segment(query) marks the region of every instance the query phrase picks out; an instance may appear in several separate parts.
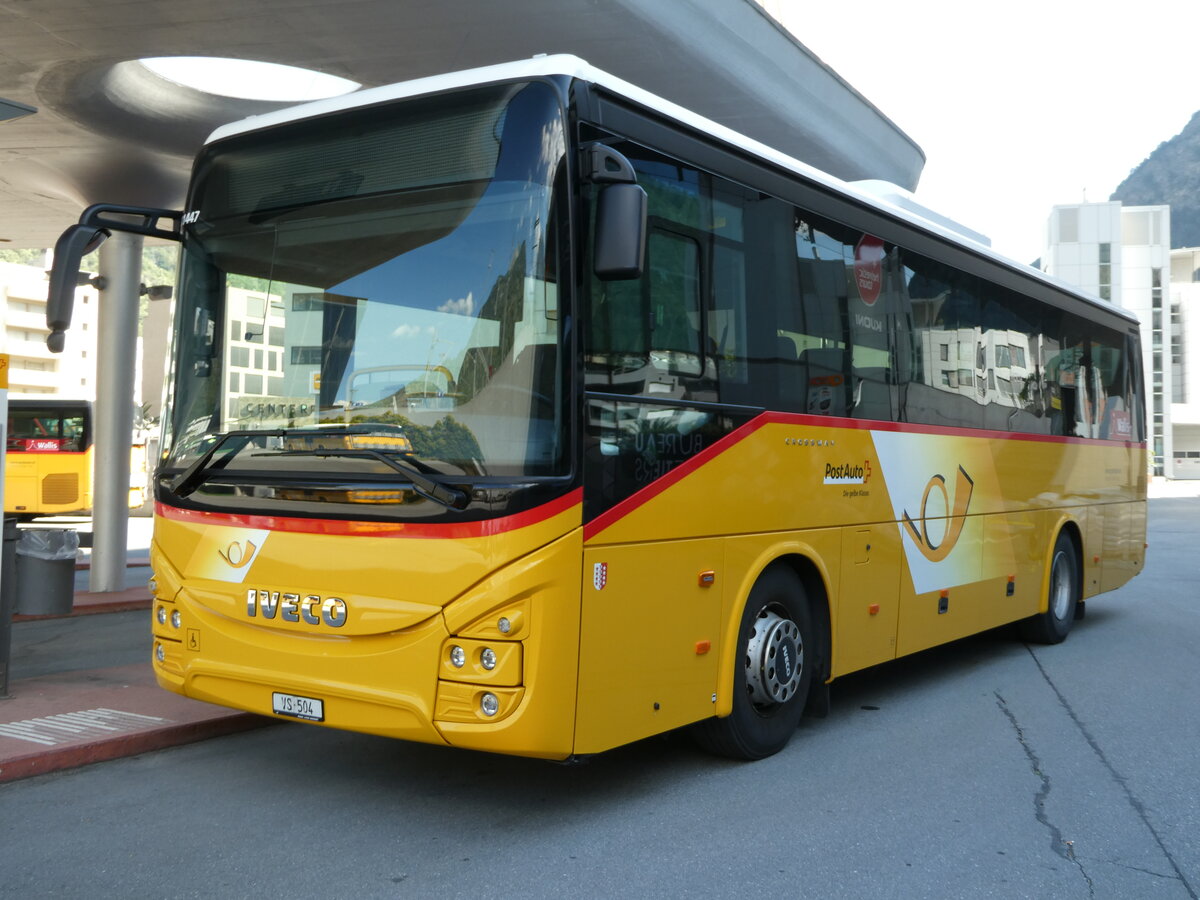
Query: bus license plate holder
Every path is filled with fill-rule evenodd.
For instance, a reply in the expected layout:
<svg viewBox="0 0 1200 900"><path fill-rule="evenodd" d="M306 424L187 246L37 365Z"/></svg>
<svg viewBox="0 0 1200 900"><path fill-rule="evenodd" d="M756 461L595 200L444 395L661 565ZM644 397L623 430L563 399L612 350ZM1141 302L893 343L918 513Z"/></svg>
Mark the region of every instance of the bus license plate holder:
<svg viewBox="0 0 1200 900"><path fill-rule="evenodd" d="M324 721L324 703L320 699L279 692L272 692L272 709L274 713L308 721L320 722Z"/></svg>

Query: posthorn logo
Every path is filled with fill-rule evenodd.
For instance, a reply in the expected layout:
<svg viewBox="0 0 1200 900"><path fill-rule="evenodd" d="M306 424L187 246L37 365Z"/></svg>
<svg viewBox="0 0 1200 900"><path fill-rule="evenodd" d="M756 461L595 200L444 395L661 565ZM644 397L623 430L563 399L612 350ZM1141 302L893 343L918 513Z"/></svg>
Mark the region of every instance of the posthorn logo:
<svg viewBox="0 0 1200 900"><path fill-rule="evenodd" d="M959 465L953 501L946 486L946 478L940 474L933 476L925 487L919 510L920 514L915 519L905 510L902 517L903 526L919 551L931 562L939 562L945 559L954 548L962 534L974 489L974 481L963 467ZM940 493L940 501L935 501L935 511L929 511L930 499L933 493Z"/></svg>
<svg viewBox="0 0 1200 900"><path fill-rule="evenodd" d="M246 540L244 548L240 541L232 541L225 550L218 550L218 554L227 564L236 569L246 567L252 560L258 549L252 541Z"/></svg>

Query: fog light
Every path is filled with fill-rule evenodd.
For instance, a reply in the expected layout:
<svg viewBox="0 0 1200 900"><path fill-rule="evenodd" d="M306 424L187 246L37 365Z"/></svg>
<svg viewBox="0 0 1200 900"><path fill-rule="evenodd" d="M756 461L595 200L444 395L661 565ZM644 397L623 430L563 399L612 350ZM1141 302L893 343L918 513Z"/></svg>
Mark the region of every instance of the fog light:
<svg viewBox="0 0 1200 900"><path fill-rule="evenodd" d="M490 648L484 648L481 653L480 660L482 667L486 670L493 670L497 663L497 657L495 651Z"/></svg>
<svg viewBox="0 0 1200 900"><path fill-rule="evenodd" d="M168 618L166 608L162 606L159 606L156 611L156 617L159 624L164 625L166 624Z"/></svg>
<svg viewBox="0 0 1200 900"><path fill-rule="evenodd" d="M170 619L172 626L176 629L180 629L182 620L180 610L176 610L172 612Z"/></svg>
<svg viewBox="0 0 1200 900"><path fill-rule="evenodd" d="M506 617L502 617L498 620L497 627L502 634L508 634L511 629L511 621Z"/></svg>
<svg viewBox="0 0 1200 900"><path fill-rule="evenodd" d="M482 695L480 704L481 710L485 716L491 717L496 715L499 709L499 701L496 695L489 692Z"/></svg>
<svg viewBox="0 0 1200 900"><path fill-rule="evenodd" d="M161 663L165 661L165 647L160 643L155 644L155 656L157 661Z"/></svg>
<svg viewBox="0 0 1200 900"><path fill-rule="evenodd" d="M451 648L450 655L450 663L456 668L461 668L465 665L466 659L466 655L465 650L460 646L456 645Z"/></svg>

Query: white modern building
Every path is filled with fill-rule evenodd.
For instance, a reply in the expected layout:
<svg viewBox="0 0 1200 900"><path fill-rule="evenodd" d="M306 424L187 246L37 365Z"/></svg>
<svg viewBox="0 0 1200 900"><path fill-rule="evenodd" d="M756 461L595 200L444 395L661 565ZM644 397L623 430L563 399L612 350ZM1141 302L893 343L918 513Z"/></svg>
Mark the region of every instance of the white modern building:
<svg viewBox="0 0 1200 900"><path fill-rule="evenodd" d="M1173 451L1171 463L1173 478L1200 479L1200 359L1193 361L1188 358L1200 351L1200 248L1185 248L1171 251L1170 304L1170 352L1171 368L1169 382L1172 395L1171 416L1173 427Z"/></svg>
<svg viewBox="0 0 1200 900"><path fill-rule="evenodd" d="M63 353L51 353L46 346L47 335L46 312L49 258L44 266L0 262L0 352L9 354L9 396L16 398L54 397L73 400L96 400L96 371L100 293L91 285L80 286L76 292L71 325ZM134 402L150 404L149 417L156 416L162 393L162 373L169 327L169 303L153 301L142 327L152 339L138 338L135 366Z"/></svg>
<svg viewBox="0 0 1200 900"><path fill-rule="evenodd" d="M53 354L47 348L46 303L48 283L45 267L0 262L0 313L3 317L3 327L0 331L0 351L9 354L9 390L12 397L55 396L70 399L94 400L96 389L96 365L98 294L94 288L85 286L78 289L72 319L72 331L62 354Z"/></svg>
<svg viewBox="0 0 1200 900"><path fill-rule="evenodd" d="M1173 445L1170 310L1167 303L1172 264L1170 245L1170 208L1166 205L1127 207L1116 201L1055 206L1048 218L1042 267L1046 272L1136 314L1142 323L1142 346L1152 473L1175 478Z"/></svg>

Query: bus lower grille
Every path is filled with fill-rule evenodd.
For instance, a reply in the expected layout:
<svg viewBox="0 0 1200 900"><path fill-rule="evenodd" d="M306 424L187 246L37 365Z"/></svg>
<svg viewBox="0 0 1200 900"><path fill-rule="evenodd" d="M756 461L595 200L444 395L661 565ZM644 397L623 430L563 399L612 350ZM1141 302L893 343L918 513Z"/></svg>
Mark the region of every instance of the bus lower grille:
<svg viewBox="0 0 1200 900"><path fill-rule="evenodd" d="M42 479L42 504L47 505L59 505L79 502L79 490L78 475L73 473L50 474Z"/></svg>

